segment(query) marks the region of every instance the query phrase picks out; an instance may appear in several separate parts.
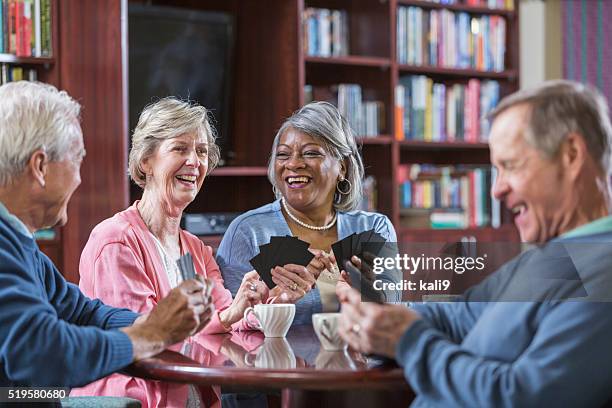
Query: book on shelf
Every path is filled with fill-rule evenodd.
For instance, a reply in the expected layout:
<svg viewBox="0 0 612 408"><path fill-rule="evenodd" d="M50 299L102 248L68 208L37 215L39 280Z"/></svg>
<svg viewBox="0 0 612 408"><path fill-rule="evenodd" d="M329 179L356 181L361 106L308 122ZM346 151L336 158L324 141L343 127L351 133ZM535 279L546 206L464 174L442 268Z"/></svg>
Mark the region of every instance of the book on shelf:
<svg viewBox="0 0 612 408"><path fill-rule="evenodd" d="M348 16L346 10L334 10L310 7L305 9L303 13L303 45L305 54L309 56L331 57L332 56L345 56L349 54L348 48Z"/></svg>
<svg viewBox="0 0 612 408"><path fill-rule="evenodd" d="M36 69L30 68L24 68L20 66L15 66L10 64L2 63L0 65L0 85L10 82L24 80L33 81L37 81L37 73Z"/></svg>
<svg viewBox="0 0 612 408"><path fill-rule="evenodd" d="M499 72L505 70L506 34L506 21L503 16L491 15L477 16L464 12L456 12L445 9L429 10L413 6L405 7L398 7L397 20L397 59L399 63L418 66L428 66L459 69L470 69Z"/></svg>
<svg viewBox="0 0 612 408"><path fill-rule="evenodd" d="M51 0L0 0L0 53L7 53L15 55L19 57L47 57L51 56Z"/></svg>
<svg viewBox="0 0 612 408"><path fill-rule="evenodd" d="M467 84L456 83L452 84L436 83L429 77L422 75L401 77L395 91L395 115L403 114L402 121L396 123L395 136L396 140L418 140L436 142L453 141L482 142L487 140L490 125L486 115L498 104L500 97L500 86L498 82L493 80L468 79Z"/></svg>
<svg viewBox="0 0 612 408"><path fill-rule="evenodd" d="M428 217L430 228L468 228L490 226L499 227L501 223L501 204L490 195L492 179L492 172L489 167L420 165L407 165L399 166L397 183L399 187L400 206L403 215L407 217ZM403 224L415 224L414 220L406 220ZM417 222L420 226L423 220Z"/></svg>
<svg viewBox="0 0 612 408"><path fill-rule="evenodd" d="M328 87L308 85L304 86L304 102L307 103L314 100L319 101L327 101L335 105L346 120L347 120L357 136L366 137L374 137L380 135L386 127L384 102L378 101L364 101L363 96L362 87L358 84L339 84Z"/></svg>

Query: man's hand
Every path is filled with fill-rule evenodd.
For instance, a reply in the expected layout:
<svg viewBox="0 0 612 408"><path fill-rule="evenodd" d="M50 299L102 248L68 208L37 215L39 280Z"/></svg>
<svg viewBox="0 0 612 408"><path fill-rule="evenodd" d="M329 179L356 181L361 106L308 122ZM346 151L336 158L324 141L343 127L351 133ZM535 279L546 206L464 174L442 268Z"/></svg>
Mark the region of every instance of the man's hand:
<svg viewBox="0 0 612 408"><path fill-rule="evenodd" d="M183 340L190 335L194 334L200 330L209 322L214 311L214 306L210 298L211 281L202 281L198 279L193 279L184 282L169 292L168 296L161 300L150 313L137 319L133 325L122 329L132 340L133 347L134 361L151 356L160 352L167 347Z"/></svg>
<svg viewBox="0 0 612 408"><path fill-rule="evenodd" d="M361 302L361 295L353 289L345 286L338 291L339 299L342 305L339 332L342 338L355 350L363 353L374 354L395 358L395 351L400 338L413 322L419 319L419 315L404 306L396 305L381 305L369 302Z"/></svg>
<svg viewBox="0 0 612 408"><path fill-rule="evenodd" d="M375 257L371 252L363 252L363 260L356 256L352 256L350 260L345 262L344 268L341 272L340 278L336 286L336 295L340 297L341 292L345 290L349 285L359 290L366 300L378 303L383 303L386 297L384 291L374 290L374 282L377 276L373 271L373 265ZM351 276L353 276L356 282L352 281Z"/></svg>

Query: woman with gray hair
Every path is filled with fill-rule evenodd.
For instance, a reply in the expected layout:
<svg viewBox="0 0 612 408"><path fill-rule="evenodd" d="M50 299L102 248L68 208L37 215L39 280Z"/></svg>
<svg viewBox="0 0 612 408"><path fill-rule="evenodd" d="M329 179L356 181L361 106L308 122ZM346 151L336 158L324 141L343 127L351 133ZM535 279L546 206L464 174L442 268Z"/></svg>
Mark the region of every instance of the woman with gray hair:
<svg viewBox="0 0 612 408"><path fill-rule="evenodd" d="M335 292L335 287L340 274L331 250L333 243L352 234L374 229L388 241L396 241L396 233L389 219L384 215L355 210L362 197L363 165L352 130L346 121L332 104L325 102L313 102L301 108L285 121L277 133L273 143L268 170L268 176L277 198L274 202L241 215L232 222L221 243L217 255L217 260L228 288L234 293L238 292L242 278L252 270L249 260L255 256L260 245L267 244L272 236L291 235L310 243L310 249L316 256L307 267L305 273L296 273L287 266L274 268L272 272L273 280L277 285L269 294L281 293L281 298L288 302L296 302L296 313L294 324L310 324L312 313L337 311L339 307Z"/></svg>
<svg viewBox="0 0 612 408"><path fill-rule="evenodd" d="M147 314L168 292L182 281L176 260L188 252L192 255L196 274L210 285L212 298L216 311L209 322L200 333L211 334L251 328L242 318L247 307L266 301L268 291L256 272L246 274L239 284L234 298L224 286L220 271L213 257L211 248L203 244L200 239L181 229L179 225L183 211L197 196L206 175L218 164L219 152L206 109L199 105L169 97L148 106L143 110L133 136L129 162L129 175L144 191L141 199L127 209L100 223L93 230L81 256L80 265L80 288L87 295L118 307L124 307ZM171 406L184 406L188 395L186 386L168 385L117 375L113 375L81 389L73 390L72 395L102 395L129 396L140 399L144 407ZM195 352L198 342L199 333L183 345Z"/></svg>

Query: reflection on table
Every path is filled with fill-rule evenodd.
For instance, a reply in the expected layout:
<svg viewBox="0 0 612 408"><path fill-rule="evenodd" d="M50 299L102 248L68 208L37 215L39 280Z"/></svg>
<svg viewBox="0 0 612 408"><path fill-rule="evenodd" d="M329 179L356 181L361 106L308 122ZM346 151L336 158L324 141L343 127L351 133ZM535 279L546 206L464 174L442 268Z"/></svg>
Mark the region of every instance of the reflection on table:
<svg viewBox="0 0 612 408"><path fill-rule="evenodd" d="M218 385L249 390L268 391L283 390L283 406L306 406L310 404L320 405L332 401L340 406L348 406L355 403L397 403L407 406L413 397L400 368L388 362L382 362L348 350L333 352L323 350L311 326L296 326L291 329L286 338L265 338L261 332L249 331L218 335L198 335L182 346L173 348L179 352L168 350L154 357L133 364L127 371L132 376L169 382L191 383L200 386L201 391L205 386Z"/></svg>

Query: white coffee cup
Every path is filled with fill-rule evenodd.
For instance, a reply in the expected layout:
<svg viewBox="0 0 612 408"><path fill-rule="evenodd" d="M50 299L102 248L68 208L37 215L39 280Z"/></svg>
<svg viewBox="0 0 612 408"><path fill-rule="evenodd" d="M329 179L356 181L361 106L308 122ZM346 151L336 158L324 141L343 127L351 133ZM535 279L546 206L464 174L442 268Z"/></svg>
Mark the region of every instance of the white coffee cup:
<svg viewBox="0 0 612 408"><path fill-rule="evenodd" d="M274 369L291 369L296 367L296 357L288 341L284 338L266 338L261 346L257 350L256 354L246 354L244 357L245 364L251 367Z"/></svg>
<svg viewBox="0 0 612 408"><path fill-rule="evenodd" d="M244 319L254 327L263 331L266 337L285 337L293 321L295 314L295 304L258 304L253 307L248 307L244 313ZM257 319L257 323L253 323L249 318L251 314Z"/></svg>
<svg viewBox="0 0 612 408"><path fill-rule="evenodd" d="M318 313L312 315L313 326L316 333L324 350L329 351L339 351L345 349L345 342L340 336L338 329L341 317L341 313Z"/></svg>

